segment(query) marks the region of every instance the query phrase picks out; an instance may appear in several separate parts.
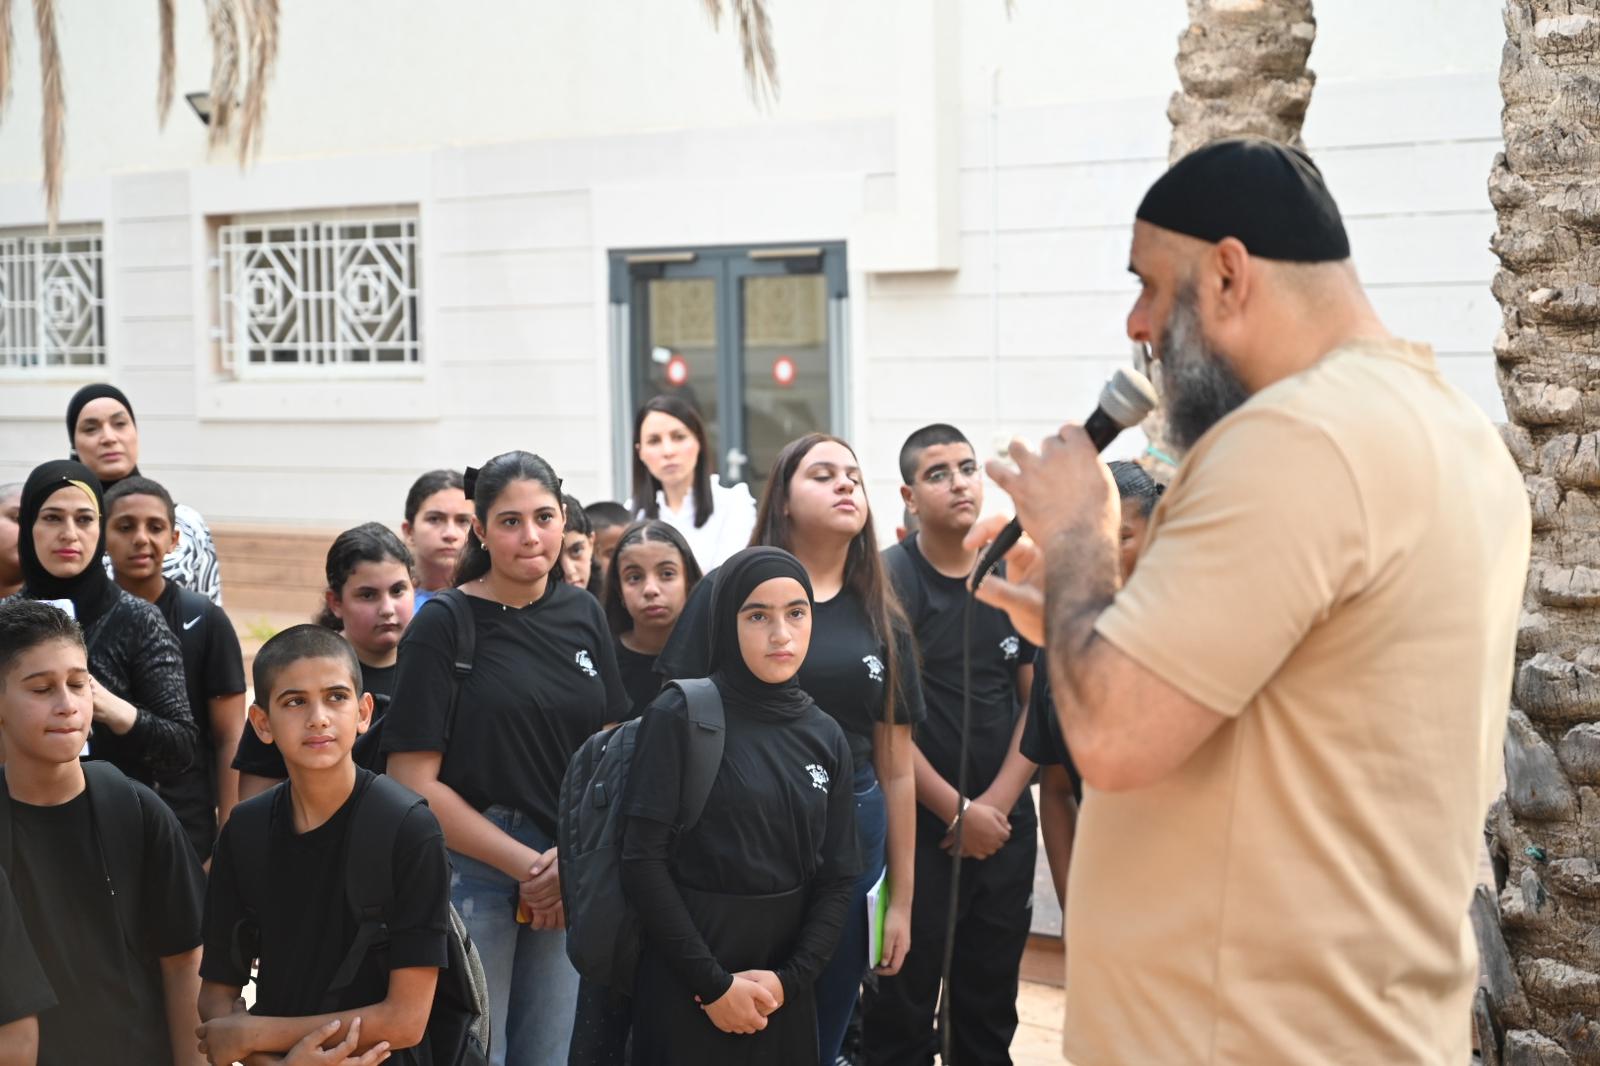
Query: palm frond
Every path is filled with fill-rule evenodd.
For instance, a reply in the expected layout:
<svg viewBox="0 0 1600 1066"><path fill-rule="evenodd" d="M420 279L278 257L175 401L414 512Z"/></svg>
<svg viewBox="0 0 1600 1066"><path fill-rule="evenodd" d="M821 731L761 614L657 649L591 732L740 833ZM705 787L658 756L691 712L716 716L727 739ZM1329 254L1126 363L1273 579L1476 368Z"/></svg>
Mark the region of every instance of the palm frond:
<svg viewBox="0 0 1600 1066"><path fill-rule="evenodd" d="M53 0L34 0L35 23L40 47L42 114L42 138L44 183L49 229L53 234L57 222L61 192L64 143L65 106L60 55Z"/></svg>
<svg viewBox="0 0 1600 1066"><path fill-rule="evenodd" d="M278 0L248 0L250 72L239 133L239 159L241 167L246 164L259 139L264 113L266 87L274 66L277 52L280 8Z"/></svg>
<svg viewBox="0 0 1600 1066"><path fill-rule="evenodd" d="M739 28L746 74L752 95L758 104L768 106L776 99L778 92L776 57L772 41L770 22L766 7L766 0L737 0Z"/></svg>
<svg viewBox="0 0 1600 1066"><path fill-rule="evenodd" d="M768 107L778 96L777 64L766 0L728 0L738 26L742 55L748 83L752 97L759 106ZM704 0L715 30L721 28L722 0Z"/></svg>
<svg viewBox="0 0 1600 1066"><path fill-rule="evenodd" d="M239 84L239 33L234 0L208 0L208 25L212 39L213 61L210 90L211 115L210 120L210 143L213 147L225 140L230 132Z"/></svg>
<svg viewBox="0 0 1600 1066"><path fill-rule="evenodd" d="M4 106L10 91L12 38L11 33L11 0L0 0L0 109Z"/></svg>
<svg viewBox="0 0 1600 1066"><path fill-rule="evenodd" d="M157 0L158 4L160 53L159 64L157 109L159 125L163 130L170 112L175 90L175 0Z"/></svg>

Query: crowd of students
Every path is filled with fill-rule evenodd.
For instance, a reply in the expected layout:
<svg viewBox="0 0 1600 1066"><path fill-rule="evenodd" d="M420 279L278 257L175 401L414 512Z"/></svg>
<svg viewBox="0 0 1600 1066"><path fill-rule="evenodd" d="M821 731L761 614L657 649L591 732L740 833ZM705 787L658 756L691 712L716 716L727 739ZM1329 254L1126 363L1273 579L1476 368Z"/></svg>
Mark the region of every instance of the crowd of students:
<svg viewBox="0 0 1600 1066"><path fill-rule="evenodd" d="M814 432L778 455L760 500L717 480L701 419L681 398L657 396L638 411L631 500L580 505L545 459L515 450L468 469L425 472L406 495L400 533L373 521L340 533L326 553L326 590L314 622L277 633L256 653L248 705L240 642L224 611L216 551L204 519L140 471L134 405L112 385L88 385L72 399L66 420L73 459L46 461L0 494L0 1064L470 1062L471 1043L443 1037L444 970L466 965L452 946L469 942L484 979L488 1053L497 1064L932 1062L940 997L947 997L956 1063L1009 1063L1020 962L1029 931L1038 818L1061 894L1076 814L1075 781L1031 647L998 609L974 605L967 637L962 613L975 554L961 544L984 505L975 450L955 426L934 424L912 434L899 454L908 534L880 552L857 455L844 440ZM568 762L590 736L637 717L637 769L626 789L619 883L643 931L637 975L626 989L582 979L568 957L558 822ZM676 679L712 678L725 710L723 750L702 816L680 822L691 720ZM1133 464L1113 464L1124 499L1123 566L1130 571L1159 488ZM368 864L382 871L382 904L353 904ZM962 769L963 650L970 658L971 725ZM958 824L960 898L949 899ZM955 958L951 987L940 989L947 948ZM1040 814L1028 789L1043 764Z"/></svg>

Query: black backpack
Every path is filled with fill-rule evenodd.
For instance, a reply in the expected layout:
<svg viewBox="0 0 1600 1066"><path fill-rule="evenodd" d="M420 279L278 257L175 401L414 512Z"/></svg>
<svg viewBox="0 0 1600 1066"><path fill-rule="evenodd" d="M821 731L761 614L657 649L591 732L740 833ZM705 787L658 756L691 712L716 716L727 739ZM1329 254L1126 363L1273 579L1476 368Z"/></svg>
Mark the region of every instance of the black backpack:
<svg viewBox="0 0 1600 1066"><path fill-rule="evenodd" d="M428 602L439 602L452 613L455 630L455 648L453 656L454 689L446 721L445 738L448 742L454 723L461 686L472 670L475 651L475 626L467 595L454 587L437 592ZM381 775L386 772L387 753L382 751L382 741L390 696L375 695L374 719L366 732L357 737L351 754L357 766Z"/></svg>
<svg viewBox="0 0 1600 1066"><path fill-rule="evenodd" d="M641 933L639 918L622 893L620 866L623 824L622 801L642 719L636 718L587 739L570 760L559 797L558 850L561 890L567 925L566 950L575 968L586 979L617 990L630 990L639 956ZM688 756L682 779L679 832L692 828L700 819L722 760L726 723L720 695L710 679L669 681L681 690L687 702Z"/></svg>
<svg viewBox="0 0 1600 1066"><path fill-rule="evenodd" d="M399 827L411 809L426 801L390 777L375 775L352 813L348 829L345 865L346 903L359 922L356 935L324 993L320 1007L323 1012L339 1011L342 998L370 953L387 945L386 915L392 911L395 898L393 856ZM448 962L440 972L425 1037L436 1066L488 1066L489 1016L487 984L478 954L457 911L450 905L447 932ZM285 781L237 806L231 816L236 879L245 915L233 933L234 964L247 973L259 954L259 898L253 898L269 884L267 864L271 812L276 796L290 785Z"/></svg>

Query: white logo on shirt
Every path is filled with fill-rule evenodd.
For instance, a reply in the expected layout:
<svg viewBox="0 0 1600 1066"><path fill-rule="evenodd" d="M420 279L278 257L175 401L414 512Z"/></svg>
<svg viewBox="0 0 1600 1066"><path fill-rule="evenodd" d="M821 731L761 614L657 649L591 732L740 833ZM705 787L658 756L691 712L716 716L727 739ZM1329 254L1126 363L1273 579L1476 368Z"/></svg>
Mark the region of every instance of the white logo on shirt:
<svg viewBox="0 0 1600 1066"><path fill-rule="evenodd" d="M1006 661L1013 661L1019 657L1020 649L1020 642L1018 636L1011 635L1006 637L1000 642L999 646Z"/></svg>
<svg viewBox="0 0 1600 1066"><path fill-rule="evenodd" d="M194 618L183 624L182 628L186 631L192 629L201 619L201 615Z"/></svg>
<svg viewBox="0 0 1600 1066"><path fill-rule="evenodd" d="M581 650L576 653L575 660L576 664L587 676L596 677L597 673L589 653L585 650Z"/></svg>
<svg viewBox="0 0 1600 1066"><path fill-rule="evenodd" d="M818 764L808 764L805 768L810 775L812 786L827 793L830 779L826 770Z"/></svg>
<svg viewBox="0 0 1600 1066"><path fill-rule="evenodd" d="M881 681L883 677L884 665L880 659L874 655L868 655L863 657L862 661L867 667L871 681Z"/></svg>

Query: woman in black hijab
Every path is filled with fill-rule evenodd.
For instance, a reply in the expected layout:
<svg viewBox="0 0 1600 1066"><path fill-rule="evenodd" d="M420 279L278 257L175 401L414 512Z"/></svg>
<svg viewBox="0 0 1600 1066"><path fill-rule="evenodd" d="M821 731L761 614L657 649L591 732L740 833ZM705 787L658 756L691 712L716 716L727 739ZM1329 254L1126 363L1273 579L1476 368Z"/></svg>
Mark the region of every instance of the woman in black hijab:
<svg viewBox="0 0 1600 1066"><path fill-rule="evenodd" d="M81 387L68 403L66 422L71 448L70 457L91 468L105 492L125 477L139 475L139 432L131 403L120 389L107 383L94 383ZM203 595L221 605L221 578L214 543L203 517L193 508L179 502L175 507L174 522L180 537L176 548L164 557L162 575L169 581Z"/></svg>
<svg viewBox="0 0 1600 1066"><path fill-rule="evenodd" d="M794 680L809 646L813 593L804 567L785 550L762 547L743 550L721 566L714 594L710 639L712 676L724 705L726 727L723 759L699 823L680 833L677 826L687 723L685 699L675 687L664 690L643 715L625 805L622 882L645 930L634 993L634 1066L693 1062L815 1065L818 1058L813 982L836 948L858 870L851 755L841 727L814 704Z"/></svg>
<svg viewBox="0 0 1600 1066"><path fill-rule="evenodd" d="M19 556L25 584L16 597L51 602L74 616L83 630L93 682L93 729L85 757L109 760L130 777L150 785L157 775L172 775L187 768L196 750L198 731L189 709L180 646L157 608L118 587L106 573L103 495L99 480L84 464L60 459L36 467L23 486L19 516Z"/></svg>

